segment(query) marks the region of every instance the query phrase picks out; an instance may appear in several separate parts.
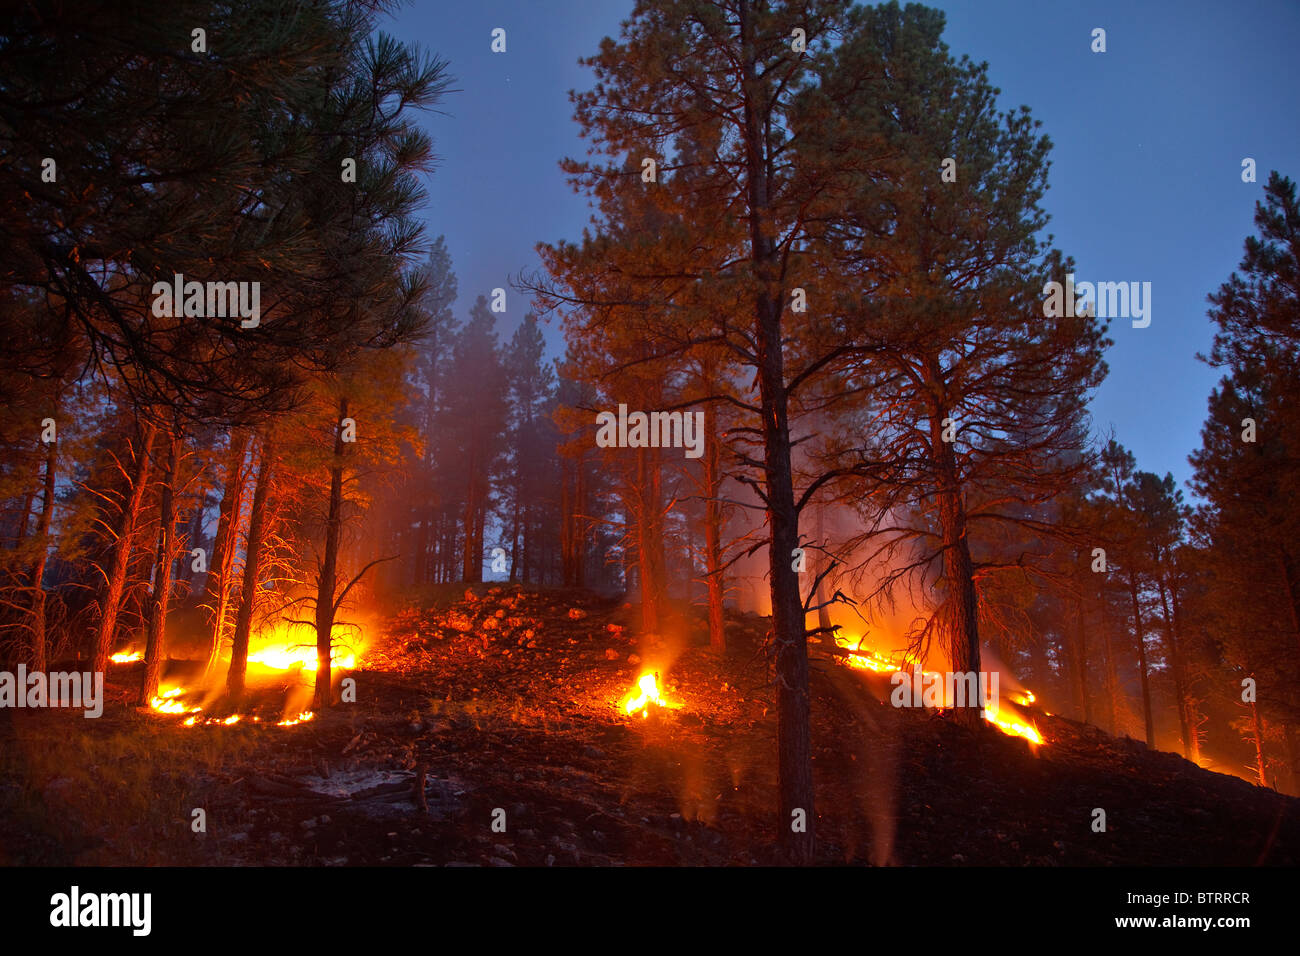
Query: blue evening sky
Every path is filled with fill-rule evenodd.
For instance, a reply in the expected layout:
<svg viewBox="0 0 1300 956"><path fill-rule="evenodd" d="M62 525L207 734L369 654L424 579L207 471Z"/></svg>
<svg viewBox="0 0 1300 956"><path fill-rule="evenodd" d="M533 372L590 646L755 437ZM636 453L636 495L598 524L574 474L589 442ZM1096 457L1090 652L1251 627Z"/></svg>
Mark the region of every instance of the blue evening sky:
<svg viewBox="0 0 1300 956"><path fill-rule="evenodd" d="M1109 377L1092 404L1095 430L1113 428L1144 470L1190 477L1186 455L1197 446L1208 394L1219 374L1193 357L1208 349L1212 333L1205 298L1237 267L1269 169L1300 177L1300 131L1294 98L1300 5L1296 0L1083 0L934 0L947 15L946 41L954 54L985 60L1004 109L1028 104L1054 143L1047 208L1058 247L1075 258L1078 281L1151 281L1152 325L1134 330L1127 319L1112 321ZM460 284L459 314L464 315L474 298L537 266L536 242L577 237L590 212L572 191L557 166L559 158L584 154L566 93L590 86L591 74L577 64L631 12L631 0L415 0L383 28L448 59L459 90L425 121L443 161L429 182L429 235L445 234ZM509 289L504 338L528 308L522 295ZM1258 162L1257 183L1241 182L1241 160L1249 156ZM1107 53L1091 53L1091 30L1106 29ZM491 30L507 30L507 52L491 53ZM560 331L552 326L547 337L558 350Z"/></svg>

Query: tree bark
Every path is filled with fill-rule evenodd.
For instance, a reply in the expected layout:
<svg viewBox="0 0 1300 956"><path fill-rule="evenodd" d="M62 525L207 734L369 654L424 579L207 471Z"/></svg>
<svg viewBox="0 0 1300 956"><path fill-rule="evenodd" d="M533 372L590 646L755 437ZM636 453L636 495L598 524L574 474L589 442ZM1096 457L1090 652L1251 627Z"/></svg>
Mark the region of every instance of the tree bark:
<svg viewBox="0 0 1300 956"><path fill-rule="evenodd" d="M248 433L242 430L231 431L230 447L225 466L222 497L219 509L218 526L213 546L213 552L205 585L210 612L209 617L211 639L205 673L210 672L218 662L230 612L230 599L239 528L242 523L242 506L247 476L245 459L248 445Z"/></svg>
<svg viewBox="0 0 1300 956"><path fill-rule="evenodd" d="M1098 595L1098 621L1102 632L1105 660L1105 681L1107 701L1108 731L1113 735L1118 734L1118 682L1117 663L1111 630L1107 623L1105 583L1104 578L1099 576L1097 585Z"/></svg>
<svg viewBox="0 0 1300 956"><path fill-rule="evenodd" d="M1075 641L1074 669L1076 673L1074 683L1077 691L1078 705L1084 723L1092 723L1091 702L1088 691L1088 664L1087 639L1083 600L1081 594L1075 597L1073 601Z"/></svg>
<svg viewBox="0 0 1300 956"><path fill-rule="evenodd" d="M144 670L139 702L142 706L148 704L157 694L161 675L164 649L166 616L169 606L175 543L175 491L178 454L182 436L174 424L169 435L166 468L160 496L160 518L147 629Z"/></svg>
<svg viewBox="0 0 1300 956"><path fill-rule="evenodd" d="M43 486L43 501L36 534L38 551L31 575L32 600L29 656L30 666L33 671L44 672L47 666L47 645L45 629L45 611L46 595L42 584L48 557L50 533L54 503L57 460L57 441L49 441L46 447Z"/></svg>
<svg viewBox="0 0 1300 956"><path fill-rule="evenodd" d="M798 517L794 490L782 332L783 293L773 235L766 133L770 112L770 78L759 78L756 29L748 0L738 2L742 78L744 162L750 256L758 286L754 300L754 333L764 449L763 473L770 540L769 560L778 707L778 761L781 845L789 863L811 864L815 853L815 813L811 755L809 675L804 615L798 575L793 566L793 551L799 546Z"/></svg>
<svg viewBox="0 0 1300 956"><path fill-rule="evenodd" d="M1253 698L1250 703L1252 718L1253 735L1256 755L1256 764L1260 785L1264 787L1269 786L1266 770L1266 764L1263 745L1263 725L1257 702Z"/></svg>
<svg viewBox="0 0 1300 956"><path fill-rule="evenodd" d="M318 660L316 673L314 703L316 708L325 709L332 705L331 687L332 634L335 612L335 594L337 582L337 567L342 525L342 497L344 444L343 437L343 423L347 415L347 399L340 398L333 457L330 470L330 492L325 545L321 572L318 581L315 612Z"/></svg>
<svg viewBox="0 0 1300 956"><path fill-rule="evenodd" d="M981 664L978 621L978 602L961 488L957 473L954 442L942 440L944 413L935 410L930 421L932 450L937 464L939 517L942 537L944 575L950 603L944 636L951 672L979 674ZM977 727L981 717L980 703L976 701L966 701L967 706L955 709L958 720L969 727Z"/></svg>
<svg viewBox="0 0 1300 956"><path fill-rule="evenodd" d="M1144 635L1136 572L1131 570L1127 574L1132 605L1136 641L1137 645L1146 742L1149 747L1155 748L1154 729Z"/></svg>
<svg viewBox="0 0 1300 956"><path fill-rule="evenodd" d="M705 555L707 578L709 639L711 650L721 654L726 648L724 609L725 591L723 575L722 533L721 472L721 454L717 428L716 406L710 401L705 410L705 440L707 444L704 457L705 477Z"/></svg>
<svg viewBox="0 0 1300 956"><path fill-rule="evenodd" d="M815 569L817 584L815 589L814 600L818 607L818 627L821 632L821 641L828 645L834 644L834 637L831 628L833 624L826 598L827 574L832 562L831 558L825 551L827 544L825 526L825 502L819 502L816 507L816 523L817 545L819 549Z"/></svg>
<svg viewBox="0 0 1300 956"><path fill-rule="evenodd" d="M1165 626L1165 634L1170 653L1170 662L1174 686L1182 747L1184 757L1195 761L1197 748L1193 730L1194 724L1190 712L1190 702L1188 698L1185 675L1166 583L1165 576L1162 572L1157 578L1157 582Z"/></svg>
<svg viewBox="0 0 1300 956"><path fill-rule="evenodd" d="M265 532L267 504L274 463L274 449L270 438L262 440L259 470L253 498L246 544L240 599L232 642L231 662L227 677L227 694L233 706L239 706L244 692L252 619L257 599L257 591L263 539Z"/></svg>
<svg viewBox="0 0 1300 956"><path fill-rule="evenodd" d="M115 636L116 623L125 587L135 531L149 479L152 449L156 431L155 424L145 423L136 457L136 468L129 496L125 503L101 602L101 615L94 648L93 671L102 673L107 669Z"/></svg>

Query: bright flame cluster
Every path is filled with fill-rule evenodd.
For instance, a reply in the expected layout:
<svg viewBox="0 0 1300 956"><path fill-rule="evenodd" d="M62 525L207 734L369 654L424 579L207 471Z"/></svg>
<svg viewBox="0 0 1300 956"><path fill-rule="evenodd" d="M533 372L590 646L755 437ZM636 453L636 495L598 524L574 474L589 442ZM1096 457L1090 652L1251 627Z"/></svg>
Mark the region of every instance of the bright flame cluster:
<svg viewBox="0 0 1300 956"><path fill-rule="evenodd" d="M862 650L852 638L836 634L836 645L853 652L842 660L849 667L883 673L893 674L903 671L902 663L890 660L872 651ZM1037 746L1044 742L1041 735L1033 725L993 705L984 709L983 717L1008 735L1022 737ZM1032 692L1025 690L1009 695L1013 702L1021 706L1030 706L1037 700Z"/></svg>
<svg viewBox="0 0 1300 956"><path fill-rule="evenodd" d="M309 645L274 645L248 655L248 663L281 670L300 669L313 672L318 669L318 659L316 647ZM332 666L344 669L353 669L356 665L356 656L352 653L336 653L332 660Z"/></svg>
<svg viewBox="0 0 1300 956"><path fill-rule="evenodd" d="M637 683L639 692L632 695L624 702L624 709L626 714L631 715L640 711L643 717L648 717L650 705L656 705L664 708L675 709L681 706L667 700L661 693L658 683L658 674L654 672L648 672L641 675Z"/></svg>
<svg viewBox="0 0 1300 956"><path fill-rule="evenodd" d="M1043 739L1038 731L1032 725L1016 720L1013 716L1002 713L998 708L986 708L983 715L984 719L992 723L1005 733L1010 735L1022 737L1036 745L1043 744Z"/></svg>
<svg viewBox="0 0 1300 956"><path fill-rule="evenodd" d="M150 708L164 714L198 713L201 707L187 707L184 702L178 699L183 692L181 687L171 687L166 689L160 690L159 694L151 699Z"/></svg>

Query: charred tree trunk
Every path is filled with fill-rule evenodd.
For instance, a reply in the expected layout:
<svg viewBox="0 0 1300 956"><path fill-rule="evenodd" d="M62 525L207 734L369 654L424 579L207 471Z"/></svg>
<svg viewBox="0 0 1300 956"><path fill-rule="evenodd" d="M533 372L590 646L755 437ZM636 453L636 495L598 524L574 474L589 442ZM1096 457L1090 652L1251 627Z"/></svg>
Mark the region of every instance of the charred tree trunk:
<svg viewBox="0 0 1300 956"><path fill-rule="evenodd" d="M267 437L262 442L258 474L251 509L246 545L239 604L232 641L231 662L227 677L227 694L233 707L240 705L244 691L252 620L256 602L263 540L267 518L267 504L274 463L272 441Z"/></svg>
<svg viewBox="0 0 1300 956"><path fill-rule="evenodd" d="M53 440L47 443L45 456L43 486L43 500L36 533L38 550L31 574L32 602L28 657L32 671L45 672L47 664L47 647L45 621L45 611L46 595L42 584L48 558L50 531L54 506L55 478L57 463L57 443Z"/></svg>
<svg viewBox="0 0 1300 956"><path fill-rule="evenodd" d="M1127 574L1132 605L1139 666L1146 742L1149 748L1155 746L1153 720L1143 625L1136 572L1131 570Z"/></svg>
<svg viewBox="0 0 1300 956"><path fill-rule="evenodd" d="M124 592L131 554L134 535L150 474L152 449L157 427L151 423L145 423L136 457L136 467L129 496L123 507L120 524L101 601L101 613L94 650L93 669L96 673L107 669L115 636L116 623Z"/></svg>
<svg viewBox="0 0 1300 956"><path fill-rule="evenodd" d="M157 694L162 669L166 616L169 608L175 541L175 492L178 454L181 438L179 430L173 425L168 438L168 448L165 473L160 496L160 520L153 574L153 583L149 609L143 678L139 701L140 705L147 705Z"/></svg>
<svg viewBox="0 0 1300 956"><path fill-rule="evenodd" d="M331 684L332 634L335 612L335 596L342 523L343 488L344 420L347 416L347 399L340 399L333 458L330 470L330 492L324 553L317 589L315 614L317 658L314 703L317 709L327 709L332 703Z"/></svg>

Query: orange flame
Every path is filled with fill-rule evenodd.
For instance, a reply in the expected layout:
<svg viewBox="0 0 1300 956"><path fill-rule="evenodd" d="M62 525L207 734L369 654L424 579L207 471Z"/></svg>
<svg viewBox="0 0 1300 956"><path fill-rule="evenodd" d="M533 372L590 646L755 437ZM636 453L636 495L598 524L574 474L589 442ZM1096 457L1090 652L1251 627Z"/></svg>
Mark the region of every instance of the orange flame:
<svg viewBox="0 0 1300 956"><path fill-rule="evenodd" d="M643 717L648 717L651 704L668 709L677 709L680 705L670 702L662 695L658 683L658 672L646 672L641 675L636 683L640 693L632 693L624 703L624 710L626 714L631 715L640 711Z"/></svg>
<svg viewBox="0 0 1300 956"><path fill-rule="evenodd" d="M900 672L904 669L901 662L893 661L873 651L861 649L861 640L837 633L835 639L838 646L853 652L847 657L837 658L845 665L853 668L891 674ZM1035 746L1044 743L1042 736L1032 724L1010 711L995 705L985 708L983 717L1007 735L1022 737ZM1024 706L1032 705L1036 700L1034 694L1026 689L1009 695L1014 703ZM932 672L924 672L928 677Z"/></svg>

